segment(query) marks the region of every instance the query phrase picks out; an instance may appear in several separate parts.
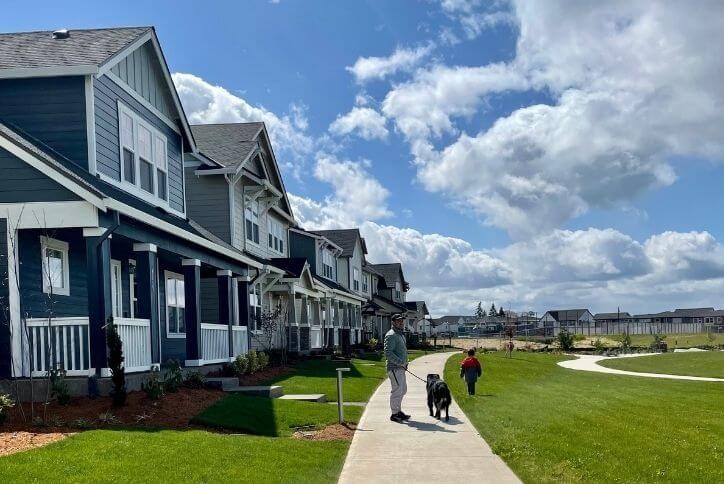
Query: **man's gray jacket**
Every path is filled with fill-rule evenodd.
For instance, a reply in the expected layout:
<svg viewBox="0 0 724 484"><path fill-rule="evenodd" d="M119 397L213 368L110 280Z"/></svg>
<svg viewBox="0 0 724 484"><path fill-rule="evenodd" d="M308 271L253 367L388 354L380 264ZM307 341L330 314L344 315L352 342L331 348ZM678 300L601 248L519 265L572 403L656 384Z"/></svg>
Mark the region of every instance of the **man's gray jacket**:
<svg viewBox="0 0 724 484"><path fill-rule="evenodd" d="M392 327L386 334L384 338L384 352L387 362L387 371L403 368L407 365L407 353L406 342L403 332Z"/></svg>

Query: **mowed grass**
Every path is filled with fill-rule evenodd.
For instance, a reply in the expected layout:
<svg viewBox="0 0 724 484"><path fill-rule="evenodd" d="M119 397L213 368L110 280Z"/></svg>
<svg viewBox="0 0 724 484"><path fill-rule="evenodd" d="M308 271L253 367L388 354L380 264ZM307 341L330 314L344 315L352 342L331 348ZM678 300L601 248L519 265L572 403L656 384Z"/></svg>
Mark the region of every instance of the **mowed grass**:
<svg viewBox="0 0 724 484"><path fill-rule="evenodd" d="M275 483L336 482L349 446L348 441L331 441L323 442L248 436L225 435L200 431L160 431L156 432L97 430L84 432L46 447L0 458L0 482L120 482L127 483L206 482L254 482Z"/></svg>
<svg viewBox="0 0 724 484"><path fill-rule="evenodd" d="M568 370L555 365L566 357L550 354L517 353L510 359L499 353L481 355L485 372L474 397L467 396L458 372L462 355L454 355L446 364L445 376L458 403L491 446L525 482L648 482L662 480L674 482L724 482L724 384L709 382L690 382L601 374Z"/></svg>
<svg viewBox="0 0 724 484"><path fill-rule="evenodd" d="M303 402L237 395L229 395L206 409L193 419L193 423L210 427L259 435L281 437L290 436L299 427L311 427L319 429L338 422L337 406L321 403ZM347 406L344 410L345 421L352 423L358 423L363 409L359 407Z"/></svg>
<svg viewBox="0 0 724 484"><path fill-rule="evenodd" d="M695 334L667 334L665 340L669 348L685 348L713 344L709 341L707 333L699 333ZM632 346L649 346L653 341L653 335L643 334L645 335L630 335ZM714 344L720 343L724 343L724 334L714 334Z"/></svg>
<svg viewBox="0 0 724 484"><path fill-rule="evenodd" d="M658 373L707 377L724 378L724 351L707 351L705 352L667 353L657 355L628 358L618 358L600 361L599 364L605 367L637 372Z"/></svg>

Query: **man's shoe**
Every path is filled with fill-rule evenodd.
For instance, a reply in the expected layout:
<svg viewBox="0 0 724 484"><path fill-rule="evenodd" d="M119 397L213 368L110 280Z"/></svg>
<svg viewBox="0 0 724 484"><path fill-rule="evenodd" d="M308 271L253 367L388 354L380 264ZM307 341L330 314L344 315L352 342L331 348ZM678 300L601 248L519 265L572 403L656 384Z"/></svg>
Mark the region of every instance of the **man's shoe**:
<svg viewBox="0 0 724 484"><path fill-rule="evenodd" d="M391 415L390 420L397 423L403 423L403 421L402 417L398 414L395 414Z"/></svg>
<svg viewBox="0 0 724 484"><path fill-rule="evenodd" d="M412 417L410 415L403 413L405 412L400 411L398 414L399 417L403 420L408 420Z"/></svg>

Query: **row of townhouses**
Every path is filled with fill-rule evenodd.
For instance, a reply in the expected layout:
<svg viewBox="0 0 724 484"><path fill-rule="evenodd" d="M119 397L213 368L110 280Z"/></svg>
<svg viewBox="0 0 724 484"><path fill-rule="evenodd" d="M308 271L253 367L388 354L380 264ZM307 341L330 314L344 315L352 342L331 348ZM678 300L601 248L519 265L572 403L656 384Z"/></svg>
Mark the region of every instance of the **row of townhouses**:
<svg viewBox="0 0 724 484"><path fill-rule="evenodd" d="M126 372L143 372L172 358L191 368L223 363L254 348L286 348L302 354L324 349L347 348L383 334L389 327L392 314L405 313L410 334L423 333L427 308L423 302L405 300L409 288L400 263L374 264L366 260L366 245L358 229L320 231L303 229L295 220L267 129L263 123L191 125L187 119L153 27L0 34L0 378L20 378L45 374L52 366L62 366L69 376L108 376L105 328L111 317L123 340Z"/></svg>
<svg viewBox="0 0 724 484"><path fill-rule="evenodd" d="M618 334L625 331L634 334L647 334L655 332L700 332L712 328L717 331L724 331L724 310L717 310L712 307L678 309L656 313L632 315L628 312L593 313L586 308L551 310L545 312L540 318L533 312L516 313L510 312L504 316L487 316L483 318L477 318L473 316L445 316L434 320L434 332L441 333L474 334L500 332L507 326L514 326L517 332L527 331L555 335L562 329L583 334Z"/></svg>

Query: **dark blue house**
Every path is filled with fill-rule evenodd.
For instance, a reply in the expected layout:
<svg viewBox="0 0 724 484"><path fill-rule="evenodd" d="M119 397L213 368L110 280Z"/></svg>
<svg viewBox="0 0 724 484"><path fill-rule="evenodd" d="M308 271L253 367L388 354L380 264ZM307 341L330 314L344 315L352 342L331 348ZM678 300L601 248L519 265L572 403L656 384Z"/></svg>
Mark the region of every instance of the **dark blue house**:
<svg viewBox="0 0 724 484"><path fill-rule="evenodd" d="M123 340L127 372L143 372L172 358L190 367L222 363L248 350L249 292L250 270L285 273L237 249L187 217L184 158L199 154L153 27L129 28L0 34L0 379L45 375L52 366L62 366L70 376L108 376L104 325L112 317ZM214 280L218 305L214 321L201 321L201 287L204 280Z"/></svg>

